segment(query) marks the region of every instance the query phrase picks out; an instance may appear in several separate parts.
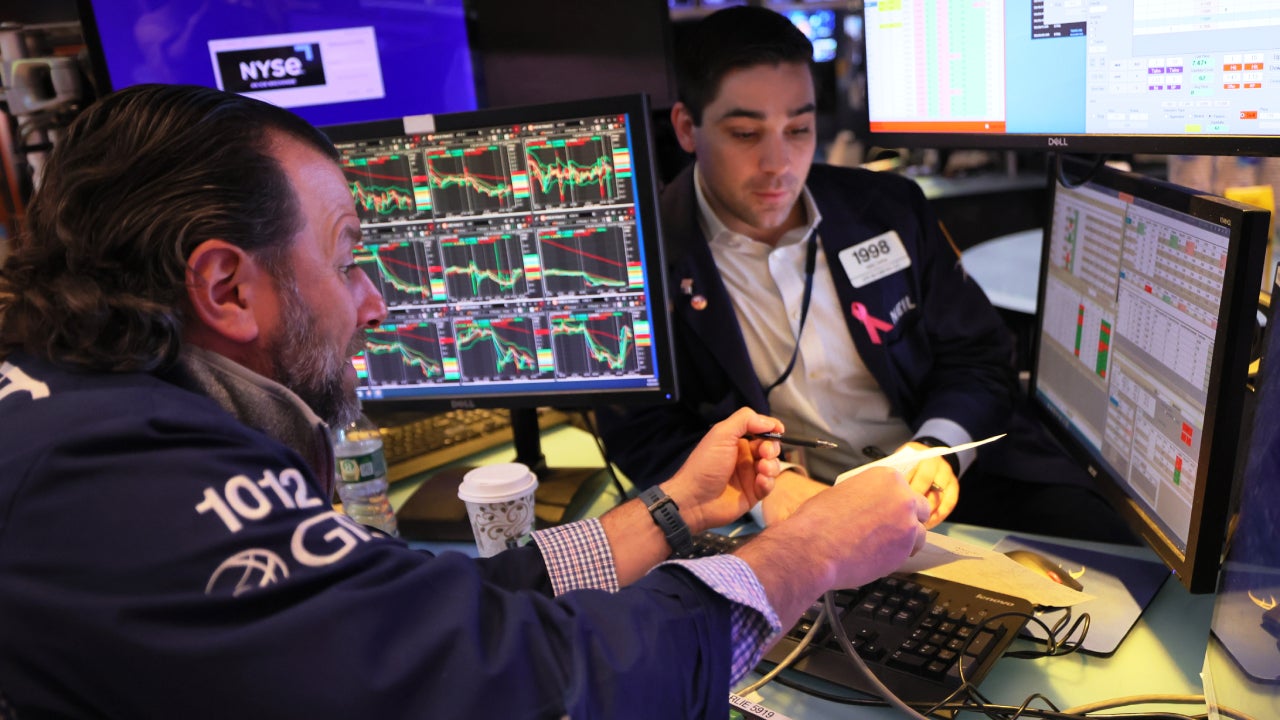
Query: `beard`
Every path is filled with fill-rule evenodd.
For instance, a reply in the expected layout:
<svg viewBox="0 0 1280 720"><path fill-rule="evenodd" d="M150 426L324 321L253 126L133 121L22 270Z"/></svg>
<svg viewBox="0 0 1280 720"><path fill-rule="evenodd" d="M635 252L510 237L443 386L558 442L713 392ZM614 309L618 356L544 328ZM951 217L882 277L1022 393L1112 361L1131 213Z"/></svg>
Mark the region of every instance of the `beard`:
<svg viewBox="0 0 1280 720"><path fill-rule="evenodd" d="M322 419L332 427L342 427L356 419L362 410L346 371L349 359L365 349L364 332L357 333L343 350L337 350L323 343L316 319L306 306L292 281L281 282L282 314L282 332L270 344L268 351L274 378L297 395Z"/></svg>

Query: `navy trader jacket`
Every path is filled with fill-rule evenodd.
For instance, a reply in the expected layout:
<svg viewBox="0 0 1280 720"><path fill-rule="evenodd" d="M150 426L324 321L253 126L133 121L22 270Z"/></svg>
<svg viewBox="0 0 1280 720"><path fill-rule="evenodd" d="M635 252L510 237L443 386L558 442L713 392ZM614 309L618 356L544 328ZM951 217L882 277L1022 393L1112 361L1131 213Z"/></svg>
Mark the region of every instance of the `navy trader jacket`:
<svg viewBox="0 0 1280 720"><path fill-rule="evenodd" d="M663 566L617 594L585 589L553 598L540 551L531 545L480 562L458 553L429 554L355 524L334 510L324 488L298 453L234 418L214 401L151 374L86 374L62 370L18 353L0 365L0 691L21 718L475 718L728 717L730 605L683 570Z"/></svg>
<svg viewBox="0 0 1280 720"><path fill-rule="evenodd" d="M1005 431L1014 400L1011 338L1004 324L979 287L966 276L917 183L898 175L814 164L806 182L823 219L817 229L851 337L863 361L889 400L892 410L914 430L930 418L945 418L962 425L975 440ZM661 206L670 313L675 343L678 402L652 406L611 406L597 408L598 423L611 458L640 488L656 484L677 468L710 426L744 405L767 414L770 406L754 372L733 305L699 223L692 165L663 190ZM909 267L855 289L837 256L840 251L891 230L896 231L912 261ZM856 314L860 310L893 326L878 333L878 345ZM835 332L839 330L814 327L805 332Z"/></svg>

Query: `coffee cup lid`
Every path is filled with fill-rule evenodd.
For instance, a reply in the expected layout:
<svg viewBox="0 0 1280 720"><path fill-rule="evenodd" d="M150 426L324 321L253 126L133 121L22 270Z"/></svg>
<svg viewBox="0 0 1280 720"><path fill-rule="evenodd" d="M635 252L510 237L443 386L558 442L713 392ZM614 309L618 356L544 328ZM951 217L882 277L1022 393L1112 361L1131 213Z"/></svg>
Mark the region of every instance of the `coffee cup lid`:
<svg viewBox="0 0 1280 720"><path fill-rule="evenodd" d="M458 497L464 501L475 502L490 502L509 499L522 495L537 486L537 478L524 463L499 463L474 468L466 473L458 490Z"/></svg>

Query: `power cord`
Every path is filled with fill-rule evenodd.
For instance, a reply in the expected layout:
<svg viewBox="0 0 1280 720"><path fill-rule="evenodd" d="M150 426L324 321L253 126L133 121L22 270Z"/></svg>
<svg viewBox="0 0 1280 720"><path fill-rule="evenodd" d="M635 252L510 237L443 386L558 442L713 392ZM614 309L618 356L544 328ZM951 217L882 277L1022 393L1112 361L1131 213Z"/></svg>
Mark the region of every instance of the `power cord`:
<svg viewBox="0 0 1280 720"><path fill-rule="evenodd" d="M1107 155L1096 155L1083 177L1076 180L1069 179L1066 174L1063 161L1065 154L1055 152L1054 157L1057 179L1062 186L1068 188L1077 188L1093 179L1106 163Z"/></svg>
<svg viewBox="0 0 1280 720"><path fill-rule="evenodd" d="M1096 714L1100 711L1158 703L1171 704L1205 704L1204 695L1156 695L1123 697L1060 710L1048 697L1038 693L1030 694L1019 707L991 703L964 676L963 658L971 637L959 653L961 685L947 698L935 704L907 703L889 691L866 665L853 647L835 606L834 593L828 592L823 595L823 613L819 620L826 620L845 653L879 695L840 695L802 683L782 673L815 638L819 622L815 622L799 647L760 680L743 690L743 694L756 690L770 681L836 703L861 706L889 706L914 719L950 718L961 712L979 713L993 720L1018 720L1025 718L1052 720L1121 720L1138 719L1197 720L1208 717L1205 713L1190 715L1164 711ZM1041 626L1047 634L1044 651L1018 651L1005 653L1004 658L1033 658L1066 655L1077 651L1087 634L1089 623L1088 613L1076 617L1060 640L1058 634L1070 620L1069 615L1061 617L1050 629L1040 618L1022 613L1001 613L986 619L985 625L1009 616L1022 617ZM1240 710L1218 705L1219 715L1233 720L1256 720ZM1032 707L1037 701L1048 707Z"/></svg>
<svg viewBox="0 0 1280 720"><path fill-rule="evenodd" d="M592 416L590 410L583 408L576 409L586 429L594 439L604 461L606 469L619 496L619 504L627 500L629 496L614 467L608 456L604 443L598 432Z"/></svg>
<svg viewBox="0 0 1280 720"><path fill-rule="evenodd" d="M814 620L810 628L805 635L793 649L773 668L763 675L760 679L740 690L737 694L746 695L755 691L767 684L789 667L798 658L805 652L816 637L828 618L827 611L823 608Z"/></svg>

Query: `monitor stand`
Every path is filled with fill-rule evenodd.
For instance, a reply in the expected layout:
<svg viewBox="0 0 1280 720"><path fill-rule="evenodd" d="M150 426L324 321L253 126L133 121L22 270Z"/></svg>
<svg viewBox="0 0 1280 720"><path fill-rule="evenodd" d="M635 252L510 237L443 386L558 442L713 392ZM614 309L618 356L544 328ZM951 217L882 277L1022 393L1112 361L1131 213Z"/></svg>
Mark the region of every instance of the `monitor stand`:
<svg viewBox="0 0 1280 720"><path fill-rule="evenodd" d="M541 448L540 427L536 407L510 410L513 439L516 455L512 460L527 465L536 474L539 484L535 497L535 525L540 529L582 518L610 481L608 473L603 467L574 467L560 468L548 466ZM467 542L473 540L465 505L457 496L457 490L465 474L475 466L454 466L443 468L429 475L396 512L400 535L407 540Z"/></svg>
<svg viewBox="0 0 1280 720"><path fill-rule="evenodd" d="M1106 657L1114 652L1171 573L1162 562L1084 549L1076 546L1011 535L998 542L992 549L1001 553L1014 549L1028 549L1046 556L1055 561L1082 584L1084 591L1095 598L1066 609L1037 610L1036 616L1051 628L1065 615L1069 615L1062 633L1083 613L1090 614L1090 628L1079 651ZM1040 640L1046 636L1036 623L1028 623L1022 633Z"/></svg>

